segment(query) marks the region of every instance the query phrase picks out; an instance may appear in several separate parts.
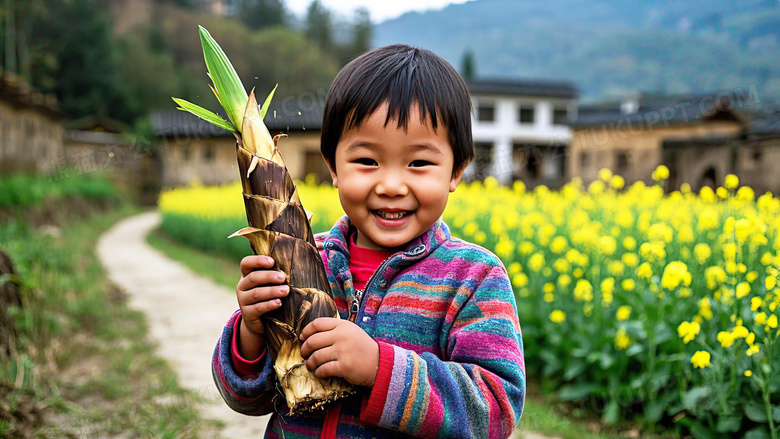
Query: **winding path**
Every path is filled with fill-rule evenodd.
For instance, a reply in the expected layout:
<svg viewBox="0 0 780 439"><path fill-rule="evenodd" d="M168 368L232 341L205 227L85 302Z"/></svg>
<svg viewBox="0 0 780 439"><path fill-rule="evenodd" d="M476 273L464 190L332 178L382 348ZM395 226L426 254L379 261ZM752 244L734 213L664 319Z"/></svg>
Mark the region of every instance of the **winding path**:
<svg viewBox="0 0 780 439"><path fill-rule="evenodd" d="M160 216L156 211L124 219L115 225L100 238L97 248L98 255L111 280L127 294L130 307L143 312L147 317L151 337L158 345L158 354L167 361L178 375L180 385L206 398L206 403L194 403L190 400L169 401L170 404L195 404L202 417L221 420L226 426L220 433L227 438L263 438L268 417L251 417L234 412L224 403L213 382L210 366L213 349L227 319L237 308L235 293L207 278L196 274L183 265L168 258L148 244L144 237L160 223Z"/></svg>
<svg viewBox="0 0 780 439"><path fill-rule="evenodd" d="M150 212L124 219L115 225L100 238L97 247L98 256L112 281L127 294L130 307L144 313L148 320L150 336L158 345L158 355L166 360L176 372L183 387L207 399L205 403L195 403L191 400L168 401L173 404L195 404L203 418L217 419L226 424L220 434L226 438L263 438L269 416L251 417L234 412L224 403L213 382L210 365L212 353L217 339L227 319L237 308L235 293L207 278L194 273L182 264L168 258L146 242L146 237L160 222L160 213ZM521 428L513 436L528 439L547 439L547 437Z"/></svg>

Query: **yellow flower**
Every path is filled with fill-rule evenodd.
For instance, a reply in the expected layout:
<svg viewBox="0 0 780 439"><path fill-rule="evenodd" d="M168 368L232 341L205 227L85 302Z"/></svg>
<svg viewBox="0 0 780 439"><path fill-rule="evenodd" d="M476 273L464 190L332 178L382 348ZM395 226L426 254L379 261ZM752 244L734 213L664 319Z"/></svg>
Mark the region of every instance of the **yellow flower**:
<svg viewBox="0 0 780 439"><path fill-rule="evenodd" d="M610 182L611 185L614 189L619 190L623 188L625 184L625 182L624 178L618 175L614 175L616 176L613 176Z"/></svg>
<svg viewBox="0 0 780 439"><path fill-rule="evenodd" d="M755 333L752 332L751 331L745 339L746 343L750 346L753 346L755 339Z"/></svg>
<svg viewBox="0 0 780 439"><path fill-rule="evenodd" d="M563 274L558 277L557 281L559 285L563 288L564 288L571 284L572 281L570 276L566 274Z"/></svg>
<svg viewBox="0 0 780 439"><path fill-rule="evenodd" d="M512 283L515 287L519 288L527 286L529 282L529 280L528 276L524 273L520 272L515 275L512 279Z"/></svg>
<svg viewBox="0 0 780 439"><path fill-rule="evenodd" d="M579 279L574 289L573 293L576 299L584 301L589 302L593 299L592 291L592 285L587 280L583 279Z"/></svg>
<svg viewBox="0 0 780 439"><path fill-rule="evenodd" d="M765 266L771 265L773 258L770 252L765 252L762 256L760 260L761 264Z"/></svg>
<svg viewBox="0 0 780 439"><path fill-rule="evenodd" d="M705 351L698 351L694 353L691 359L691 363L693 364L694 368L698 367L699 368L704 368L711 365L710 361L711 357L709 352Z"/></svg>
<svg viewBox="0 0 780 439"><path fill-rule="evenodd" d="M747 349L746 353L748 356L752 356L754 354L759 352L759 347L758 345L754 345Z"/></svg>
<svg viewBox="0 0 780 439"><path fill-rule="evenodd" d="M653 171L652 176L653 180L658 181L665 180L669 178L669 170L666 166L662 165L660 165Z"/></svg>
<svg viewBox="0 0 780 439"><path fill-rule="evenodd" d="M691 322L683 321L678 327L678 336L682 338L685 344L686 344L695 338L695 337L700 331L700 327L699 323L695 322Z"/></svg>
<svg viewBox="0 0 780 439"><path fill-rule="evenodd" d="M630 236L626 237L623 241L623 245L626 250L633 251L636 247L637 243L636 239Z"/></svg>
<svg viewBox="0 0 780 439"><path fill-rule="evenodd" d="M568 261L567 260L562 258L559 258L555 260L553 264L553 268L559 273L567 273L570 271L571 267Z"/></svg>
<svg viewBox="0 0 780 439"><path fill-rule="evenodd" d="M767 321L767 316L765 312L761 312L755 315L755 323L758 324L765 324Z"/></svg>
<svg viewBox="0 0 780 439"><path fill-rule="evenodd" d="M661 286L671 290L677 288L681 283L688 287L691 283L691 275L688 271L685 263L678 261L673 261L666 266L661 280Z"/></svg>
<svg viewBox="0 0 780 439"><path fill-rule="evenodd" d="M750 286L749 284L745 282L740 282L736 287L736 295L737 299L739 299L745 296L750 293Z"/></svg>
<svg viewBox="0 0 780 439"><path fill-rule="evenodd" d="M728 197L728 191L726 188L722 187L718 187L716 190L716 193L719 198L724 199Z"/></svg>
<svg viewBox="0 0 780 439"><path fill-rule="evenodd" d="M632 279L624 279L621 283L621 285L625 291L633 291L635 288L636 284L634 280Z"/></svg>
<svg viewBox="0 0 780 439"><path fill-rule="evenodd" d="M554 290L554 284L549 282L544 284L543 289L544 293L552 293Z"/></svg>
<svg viewBox="0 0 780 439"><path fill-rule="evenodd" d="M545 293L544 296L544 301L548 303L550 303L554 301L554 295L551 293Z"/></svg>
<svg viewBox="0 0 780 439"><path fill-rule="evenodd" d="M509 275L514 275L522 271L522 265L518 262L513 262L509 265L508 270Z"/></svg>
<svg viewBox="0 0 780 439"><path fill-rule="evenodd" d="M749 370L745 370L744 375L744 376L749 377L753 376L752 375L752 371L748 369Z"/></svg>
<svg viewBox="0 0 780 439"><path fill-rule="evenodd" d="M558 254L563 253L566 249L568 244L566 238L560 236L556 236L552 241L550 245L550 249L553 253Z"/></svg>
<svg viewBox="0 0 780 439"><path fill-rule="evenodd" d="M729 189L733 189L739 186L739 179L736 175L732 174L728 174L725 178L724 184L725 188Z"/></svg>
<svg viewBox="0 0 780 439"><path fill-rule="evenodd" d="M776 315L772 314L767 320L767 324L770 328L774 329L778 327L778 319Z"/></svg>
<svg viewBox="0 0 780 439"><path fill-rule="evenodd" d="M620 321L624 321L630 318L631 312L632 311L630 306L624 305L618 308L616 315L617 320Z"/></svg>
<svg viewBox="0 0 780 439"><path fill-rule="evenodd" d="M573 272L572 274L577 278L581 278L584 274L584 272L582 268L576 268Z"/></svg>
<svg viewBox="0 0 780 439"><path fill-rule="evenodd" d="M607 294L611 295L614 289L615 283L615 279L611 277L610 277L603 279L600 286L601 286L601 290L603 294Z"/></svg>
<svg viewBox="0 0 780 439"><path fill-rule="evenodd" d="M747 272L746 279L748 283L750 283L754 282L758 277L758 273L756 271L752 271L748 273Z"/></svg>
<svg viewBox="0 0 780 439"><path fill-rule="evenodd" d="M552 311L549 317L552 322L556 323L560 323L564 322L566 317L564 312L560 310L556 310Z"/></svg>
<svg viewBox="0 0 780 439"><path fill-rule="evenodd" d="M537 272L541 270L545 263L544 255L541 253L536 253L529 258L528 266L532 271Z"/></svg>
<svg viewBox="0 0 780 439"><path fill-rule="evenodd" d="M741 320L740 318L740 323L732 329L731 333L735 339L742 338L746 338L749 334L749 332L746 327L741 324Z"/></svg>
<svg viewBox="0 0 780 439"><path fill-rule="evenodd" d="M623 254L621 259L626 266L631 267L636 267L639 263L639 258L637 254L632 252L628 252Z"/></svg>
<svg viewBox="0 0 780 439"><path fill-rule="evenodd" d="M737 197L739 200L746 201L751 201L754 199L755 195L753 189L747 186L742 186L744 187L739 188L737 192Z"/></svg>
<svg viewBox="0 0 780 439"><path fill-rule="evenodd" d="M651 265L649 263L645 262L640 265L637 270L637 276L644 279L649 280L652 276L653 274Z"/></svg>
<svg viewBox="0 0 780 439"><path fill-rule="evenodd" d="M711 249L707 244L703 243L698 243L694 248L694 253L698 262L703 265L710 258L711 254Z"/></svg>
<svg viewBox="0 0 780 439"><path fill-rule="evenodd" d="M615 339L615 345L618 350L623 350L627 348L630 344L630 339L624 329L620 328L617 332Z"/></svg>
<svg viewBox="0 0 780 439"><path fill-rule="evenodd" d="M723 283L727 280L727 273L721 267L717 266L713 266L705 269L705 276L708 288L712 290L716 289Z"/></svg>
<svg viewBox="0 0 780 439"><path fill-rule="evenodd" d="M599 250L600 248L600 253L607 255L613 255L617 248L617 243L614 237L607 235L600 238L598 242Z"/></svg>
<svg viewBox="0 0 780 439"><path fill-rule="evenodd" d="M731 346L734 342L735 338L732 333L723 331L720 331L717 336L717 339L720 343L723 348L727 348Z"/></svg>
<svg viewBox="0 0 780 439"><path fill-rule="evenodd" d="M611 179L613 174L612 174L611 170L610 170L606 168L602 168L601 170L600 168L598 175L599 175L599 179L605 182L610 180Z"/></svg>
<svg viewBox="0 0 780 439"><path fill-rule="evenodd" d="M770 291L774 289L776 285L777 279L776 277L772 276L768 276L765 280L765 284L767 291Z"/></svg>

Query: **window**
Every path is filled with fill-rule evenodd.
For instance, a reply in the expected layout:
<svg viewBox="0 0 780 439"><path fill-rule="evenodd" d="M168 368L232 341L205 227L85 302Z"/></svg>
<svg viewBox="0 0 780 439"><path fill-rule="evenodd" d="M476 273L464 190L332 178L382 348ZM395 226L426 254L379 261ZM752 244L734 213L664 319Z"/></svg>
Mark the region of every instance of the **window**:
<svg viewBox="0 0 780 439"><path fill-rule="evenodd" d="M524 105L519 107L519 112L518 119L521 124L534 124L534 109L532 105Z"/></svg>
<svg viewBox="0 0 780 439"><path fill-rule="evenodd" d="M590 162L591 160L590 153L586 152L581 152L580 155L580 160L581 168L583 171L590 168Z"/></svg>
<svg viewBox="0 0 780 439"><path fill-rule="evenodd" d="M619 175L626 175L629 166L628 153L624 151L618 151L615 155L615 160L616 164L615 173Z"/></svg>
<svg viewBox="0 0 780 439"><path fill-rule="evenodd" d="M214 148L212 145L208 145L204 147L203 157L205 162L213 162L215 156L214 152Z"/></svg>
<svg viewBox="0 0 780 439"><path fill-rule="evenodd" d="M479 104L477 111L478 112L477 117L478 121L485 122L491 122L495 120L495 109L494 105L490 104Z"/></svg>
<svg viewBox="0 0 780 439"><path fill-rule="evenodd" d="M568 109L564 107L555 107L553 111L553 125L565 125L568 120Z"/></svg>
<svg viewBox="0 0 780 439"><path fill-rule="evenodd" d="M476 179L485 179L489 174L492 163L492 154L493 144L485 142L475 142L475 174Z"/></svg>
<svg viewBox="0 0 780 439"><path fill-rule="evenodd" d="M188 162L190 159L190 149L186 147L185 146L182 150L182 157L184 162Z"/></svg>
<svg viewBox="0 0 780 439"><path fill-rule="evenodd" d="M313 150L311 151L306 151L304 161L304 175L300 177L306 178L310 175L315 175L319 183L326 182L331 182L331 177L326 163L322 157L321 153L317 150Z"/></svg>

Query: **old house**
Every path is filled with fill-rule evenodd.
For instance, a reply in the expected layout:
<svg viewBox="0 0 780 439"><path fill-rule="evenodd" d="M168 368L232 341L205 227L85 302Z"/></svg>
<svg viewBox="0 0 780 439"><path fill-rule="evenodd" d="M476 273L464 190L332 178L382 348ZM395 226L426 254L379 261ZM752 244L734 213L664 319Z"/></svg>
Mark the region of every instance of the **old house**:
<svg viewBox="0 0 780 439"><path fill-rule="evenodd" d="M209 124L188 113L180 111L156 112L152 117L153 129L160 139L159 152L162 162L162 175L161 182L164 187L186 185L197 182L207 185L222 184L238 181L235 150L236 141L233 134ZM330 177L325 164L320 155L320 134L323 110L321 104L314 102L310 106L302 105L308 111L298 111L296 105L291 102L283 101L270 107L264 121L272 135L283 133L289 137L280 139L278 147L293 178L302 180L309 174L314 174L322 181L329 181Z"/></svg>
<svg viewBox="0 0 780 439"><path fill-rule="evenodd" d="M780 113L758 114L751 116L742 132L735 136L713 136L706 138L691 138L671 139L663 141L663 163L670 168L670 178L667 185L670 190L679 189L683 183L688 183L695 191L706 185L713 187L723 183L726 174L736 174L740 179L741 184L751 186L758 195L765 192L780 193L780 179L778 175L780 159Z"/></svg>
<svg viewBox="0 0 780 439"><path fill-rule="evenodd" d="M681 97L647 96L634 100L580 107L578 117L571 123L573 135L566 174L569 179L578 177L587 183L598 178L599 169L606 168L624 177L628 184L641 180L649 183L653 169L662 164L667 165L671 171L669 186L679 186L683 181L698 186L712 180L720 182L725 174L735 170L730 164L732 157L720 157L714 172L698 165L705 162L711 145L730 144L737 139L743 138L748 129L751 106L755 104L753 95L739 90L709 95Z"/></svg>
<svg viewBox="0 0 780 439"><path fill-rule="evenodd" d="M472 120L476 159L467 171L466 178L483 178L491 174L504 184L520 179L530 186L541 184L558 186L564 183L567 158L566 152L571 139L571 131L567 122L577 116L577 89L569 83L513 80L478 80L467 82L474 110Z"/></svg>
<svg viewBox="0 0 780 439"><path fill-rule="evenodd" d="M63 128L55 97L38 93L33 88L13 74L0 70L0 172L44 172L47 165L59 157L64 157L63 138Z"/></svg>

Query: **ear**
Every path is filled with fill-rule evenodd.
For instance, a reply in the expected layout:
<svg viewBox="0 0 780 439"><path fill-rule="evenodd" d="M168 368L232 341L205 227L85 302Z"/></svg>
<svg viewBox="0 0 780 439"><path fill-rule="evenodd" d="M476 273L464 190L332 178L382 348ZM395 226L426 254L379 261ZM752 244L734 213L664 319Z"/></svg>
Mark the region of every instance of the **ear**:
<svg viewBox="0 0 780 439"><path fill-rule="evenodd" d="M331 175L332 179L332 185L336 188L338 188L338 182L336 173L334 169L329 161L325 159L324 155L322 155L322 157L326 164Z"/></svg>
<svg viewBox="0 0 780 439"><path fill-rule="evenodd" d="M449 192L454 192L462 177L465 170L466 166L463 167L458 171L456 173L451 179L449 187Z"/></svg>

